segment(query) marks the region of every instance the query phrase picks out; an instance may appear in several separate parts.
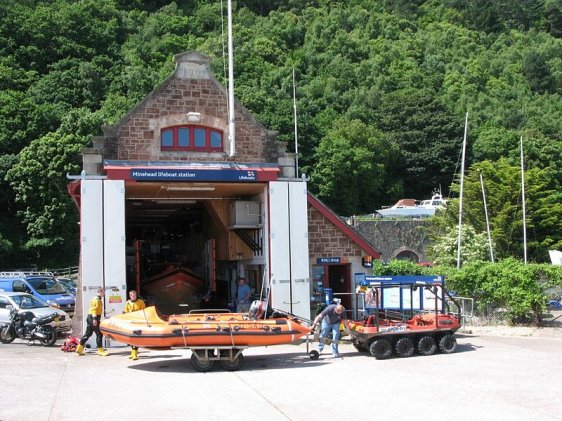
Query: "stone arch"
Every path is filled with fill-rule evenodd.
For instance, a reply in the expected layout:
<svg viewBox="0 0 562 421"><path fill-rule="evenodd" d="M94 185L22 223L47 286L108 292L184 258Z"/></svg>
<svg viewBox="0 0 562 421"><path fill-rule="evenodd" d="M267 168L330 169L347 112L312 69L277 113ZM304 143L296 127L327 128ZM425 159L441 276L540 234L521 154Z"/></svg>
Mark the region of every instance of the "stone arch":
<svg viewBox="0 0 562 421"><path fill-rule="evenodd" d="M392 259L404 260L408 260L413 262L415 263L419 263L420 261L420 254L408 247L400 247L394 251L392 255Z"/></svg>

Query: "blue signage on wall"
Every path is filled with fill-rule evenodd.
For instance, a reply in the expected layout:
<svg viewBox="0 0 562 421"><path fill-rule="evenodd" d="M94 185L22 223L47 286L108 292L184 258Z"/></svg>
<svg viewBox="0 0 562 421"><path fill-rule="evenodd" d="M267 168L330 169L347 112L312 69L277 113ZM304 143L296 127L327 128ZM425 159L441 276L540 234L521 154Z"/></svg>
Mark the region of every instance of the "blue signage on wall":
<svg viewBox="0 0 562 421"><path fill-rule="evenodd" d="M166 169L130 168L131 179L139 181L229 181L235 181L242 182L257 181L257 172L253 170L241 170L231 169L209 170L187 169Z"/></svg>
<svg viewBox="0 0 562 421"><path fill-rule="evenodd" d="M341 262L341 258L339 257L319 257L321 258L317 258L317 264L338 264Z"/></svg>

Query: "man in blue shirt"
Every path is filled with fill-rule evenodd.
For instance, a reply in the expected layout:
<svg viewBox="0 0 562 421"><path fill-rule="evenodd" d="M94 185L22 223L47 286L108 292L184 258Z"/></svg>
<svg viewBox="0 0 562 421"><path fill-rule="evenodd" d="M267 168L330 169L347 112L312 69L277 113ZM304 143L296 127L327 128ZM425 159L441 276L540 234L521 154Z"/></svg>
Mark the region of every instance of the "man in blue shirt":
<svg viewBox="0 0 562 421"><path fill-rule="evenodd" d="M249 310L251 302L251 289L247 284L245 278L241 277L239 280L237 295L237 306L236 313L247 313Z"/></svg>
<svg viewBox="0 0 562 421"><path fill-rule="evenodd" d="M320 340L318 346L318 352L321 353L324 347L324 343L321 338L327 338L331 332L332 340L331 346L332 348L332 354L334 358L339 358L338 342L340 338L340 323L343 323L347 329L347 323L345 309L341 304L330 304L315 318L311 327L313 330L322 320L321 327Z"/></svg>

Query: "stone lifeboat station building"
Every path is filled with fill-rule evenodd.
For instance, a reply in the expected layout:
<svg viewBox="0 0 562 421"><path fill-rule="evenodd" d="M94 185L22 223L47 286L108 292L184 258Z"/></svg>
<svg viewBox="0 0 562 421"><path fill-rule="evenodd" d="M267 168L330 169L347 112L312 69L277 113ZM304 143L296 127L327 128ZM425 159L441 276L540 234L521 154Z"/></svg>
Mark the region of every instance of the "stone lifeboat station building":
<svg viewBox="0 0 562 421"><path fill-rule="evenodd" d="M368 273L369 260L380 258L379 252L308 191L305 178L295 178L295 157L239 103L235 101L235 153L231 154L228 118L228 91L211 75L209 58L196 52L185 52L174 57L176 68L169 77L114 125L102 127L104 136L95 137L91 148L83 149L83 173L69 184L69 192L80 209L81 275L82 311L87 313L89 301L99 287L105 287L105 316L121 313L129 290L133 289L164 314L186 313L195 309L235 308L238 278L245 277L256 298L268 298L270 306L309 320L331 290L351 312L356 304L352 297L355 275Z"/></svg>

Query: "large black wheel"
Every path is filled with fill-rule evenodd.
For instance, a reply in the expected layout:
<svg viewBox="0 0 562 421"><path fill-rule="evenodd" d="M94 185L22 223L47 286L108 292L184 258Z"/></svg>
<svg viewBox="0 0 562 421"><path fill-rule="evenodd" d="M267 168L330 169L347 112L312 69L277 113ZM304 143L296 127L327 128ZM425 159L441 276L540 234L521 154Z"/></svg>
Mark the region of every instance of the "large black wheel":
<svg viewBox="0 0 562 421"><path fill-rule="evenodd" d="M440 351L446 354L448 354L454 352L456 348L457 344L456 339L453 334L446 334L440 339L439 343L439 347Z"/></svg>
<svg viewBox="0 0 562 421"><path fill-rule="evenodd" d="M427 356L434 354L437 349L437 346L434 337L430 336L423 336L419 341L417 345L417 349L418 353L422 355Z"/></svg>
<svg viewBox="0 0 562 421"><path fill-rule="evenodd" d="M392 353L392 347L390 342L386 339L379 339L372 342L369 347L369 353L377 359L386 359L390 357Z"/></svg>
<svg viewBox="0 0 562 421"><path fill-rule="evenodd" d="M353 345L356 349L358 351L364 353L369 351L369 349L364 345L357 343L354 342Z"/></svg>
<svg viewBox="0 0 562 421"><path fill-rule="evenodd" d="M55 328L49 325L46 325L41 328L41 332L44 336L43 338L39 338L40 343L44 346L51 346L56 342L57 338L57 334Z"/></svg>
<svg viewBox="0 0 562 421"><path fill-rule="evenodd" d="M237 357L231 360L232 359L224 359L220 361L223 368L228 371L235 371L239 369L243 364L244 362L244 358L243 356L240 352Z"/></svg>
<svg viewBox="0 0 562 421"><path fill-rule="evenodd" d="M214 365L215 361L216 360L202 359L198 359L194 352L191 357L191 363L193 368L197 371L202 372L206 372L212 369Z"/></svg>
<svg viewBox="0 0 562 421"><path fill-rule="evenodd" d="M0 342L6 344L10 343L14 341L16 337L15 328L14 330L13 326L11 326L0 329Z"/></svg>
<svg viewBox="0 0 562 421"><path fill-rule="evenodd" d="M409 357L413 355L415 348L414 344L411 338L407 337L401 337L397 342L395 348L397 355L403 358Z"/></svg>

